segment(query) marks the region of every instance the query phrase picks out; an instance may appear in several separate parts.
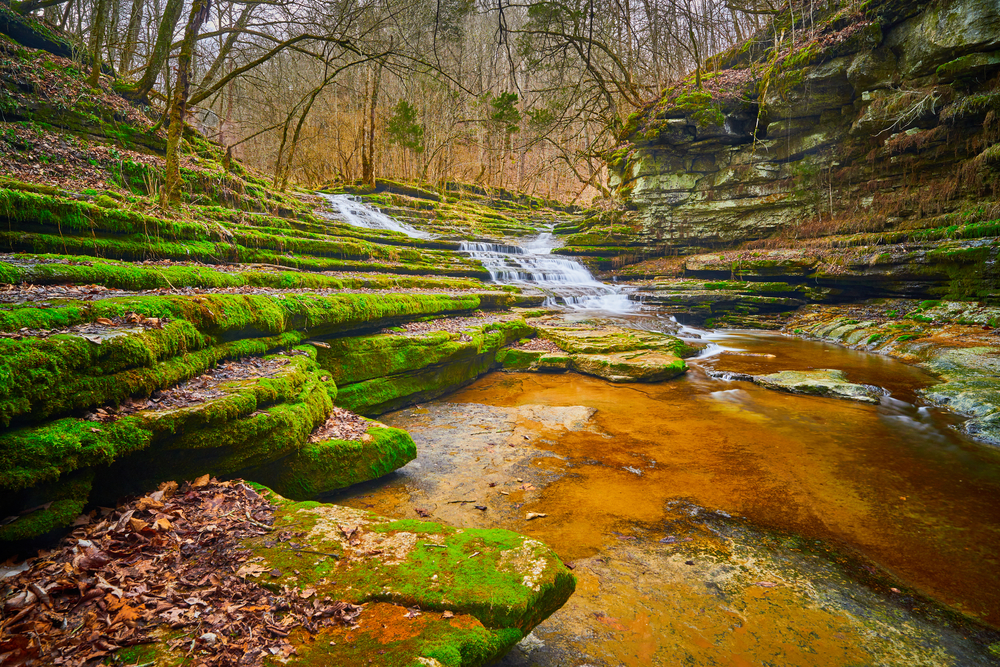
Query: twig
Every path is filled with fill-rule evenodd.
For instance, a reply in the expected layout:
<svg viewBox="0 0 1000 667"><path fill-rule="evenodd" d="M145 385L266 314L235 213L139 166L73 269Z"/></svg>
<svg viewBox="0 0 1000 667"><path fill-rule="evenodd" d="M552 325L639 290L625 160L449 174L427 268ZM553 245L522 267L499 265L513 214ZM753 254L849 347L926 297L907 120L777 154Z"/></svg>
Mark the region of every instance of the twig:
<svg viewBox="0 0 1000 667"><path fill-rule="evenodd" d="M270 531L274 530L274 527L263 524L251 518L249 513L247 510L246 515L247 520L252 524Z"/></svg>

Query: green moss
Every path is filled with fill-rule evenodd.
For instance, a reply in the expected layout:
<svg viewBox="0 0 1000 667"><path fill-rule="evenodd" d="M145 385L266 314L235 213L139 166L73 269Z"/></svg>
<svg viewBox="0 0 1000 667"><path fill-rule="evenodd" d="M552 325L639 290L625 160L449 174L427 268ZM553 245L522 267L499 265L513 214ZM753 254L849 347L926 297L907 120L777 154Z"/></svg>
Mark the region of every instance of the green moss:
<svg viewBox="0 0 1000 667"><path fill-rule="evenodd" d="M498 351L496 357L497 363L507 370L522 370L527 369L537 362L546 353L542 351L523 350L506 348Z"/></svg>
<svg viewBox="0 0 1000 667"><path fill-rule="evenodd" d="M412 627L401 633L402 639L392 639L393 633L380 634L375 630L363 626L351 633L351 641L346 643L341 636L323 630L312 640L297 648L295 664L305 667L353 667L366 663L374 655L378 656L379 665L386 667L421 667L427 664L439 664L443 667L480 667L491 663L504 654L525 635L514 628L492 629L436 618L431 621L426 613L420 622L420 630L415 632ZM266 666L277 667L283 663L265 659ZM402 608L391 608L397 617L403 613ZM397 618L387 618L388 623L398 622Z"/></svg>
<svg viewBox="0 0 1000 667"><path fill-rule="evenodd" d="M112 424L98 424L88 421L68 418L48 423L40 427L9 430L0 435L0 470L3 474L3 487L9 491L16 491L57 479L62 475L84 468L108 465L120 457L146 448L152 440L151 433L142 429L135 419L127 418Z"/></svg>
<svg viewBox="0 0 1000 667"><path fill-rule="evenodd" d="M17 331L24 327L44 329L62 328L104 317L109 318L135 312L148 317L188 320L200 333L215 335L242 332L249 336L255 332L274 334L306 328L314 335L385 325L423 315L462 312L479 307L484 299L475 294L453 295L425 294L343 294L324 296L309 294L249 295L207 294L199 296L142 296L107 299L92 303L72 302L44 309L26 305L0 312L0 331Z"/></svg>
<svg viewBox="0 0 1000 667"><path fill-rule="evenodd" d="M44 484L39 488L34 489L23 504L35 507L32 511L22 514L15 520L0 527L0 542L15 542L41 536L68 525L81 514L85 506L92 486L94 474L93 470L83 470L59 479L57 483Z"/></svg>
<svg viewBox="0 0 1000 667"><path fill-rule="evenodd" d="M222 360L262 354L278 348L300 342L304 336L296 331L269 337L202 346L207 340L197 334L188 323L178 322L168 326L166 330L115 338L98 346L76 336L55 336L42 340L16 341L0 338L0 351L5 353L0 362L0 419L7 425L15 418L29 415L34 420L65 414L77 410L119 403L131 396L148 395L153 391L193 377Z"/></svg>
<svg viewBox="0 0 1000 667"><path fill-rule="evenodd" d="M367 432L367 437L361 441L328 440L308 443L293 454L277 463L275 467L278 472L263 472L253 477L263 480L276 491L292 499L305 499L358 483L378 478L404 465L416 457L416 447L408 433L403 430L374 425Z"/></svg>
<svg viewBox="0 0 1000 667"><path fill-rule="evenodd" d="M392 376L381 377L343 386L338 394L337 405L364 415L377 415L412 404L437 398L466 384L492 369L495 362L495 349L454 363L430 366L419 370Z"/></svg>
<svg viewBox="0 0 1000 667"><path fill-rule="evenodd" d="M192 287L218 288L248 286L282 289L310 288L319 289L355 289L362 288L385 289L414 287L429 289L482 289L482 283L475 280L455 278L401 275L337 276L305 272L248 270L239 271L221 270L206 266L171 265L147 266L101 259L86 261L71 255L20 255L18 265L0 262L0 283L13 284L23 282L34 284L95 284L127 290Z"/></svg>
<svg viewBox="0 0 1000 667"><path fill-rule="evenodd" d="M419 531L415 542L403 552L401 560L388 563L383 558L342 559L336 567L335 588L338 599L354 602L380 601L420 608L431 612L450 610L472 615L488 628L511 629L527 632L562 604L575 587L575 579L543 544L503 530L459 529L429 523L435 532ZM263 556L268 566L279 568L283 575L266 583L277 586L289 583L301 588L314 587L320 596L331 588L329 562L322 568L304 567L308 562L291 557L281 545L266 546L261 538L253 550ZM314 504L291 504L280 503L275 525L276 530L295 525L295 531L310 530L323 514L323 508ZM399 533L410 533L410 526L368 515L371 521L364 526L365 532L378 530L381 535L390 538ZM313 533L314 550L337 554L343 547L338 536ZM525 575L536 570L537 589L525 584ZM289 580L292 566L300 572Z"/></svg>
<svg viewBox="0 0 1000 667"><path fill-rule="evenodd" d="M337 402L339 406L364 414L378 414L416 402L438 397L469 382L493 367L497 351L511 342L530 334L533 330L520 319L508 322L491 324L465 333L466 341L459 340L456 334L440 332L414 336L377 335L330 342L331 348L320 351L320 364L331 372L340 387Z"/></svg>
<svg viewBox="0 0 1000 667"><path fill-rule="evenodd" d="M488 325L477 331L470 331L465 334L466 341L460 340L459 334L442 331L410 336L401 336L386 334L328 341L330 347L319 351L319 364L330 371L336 383L343 385L420 369L430 365L459 363L488 351L496 350L512 341L531 333L532 329L521 320Z"/></svg>

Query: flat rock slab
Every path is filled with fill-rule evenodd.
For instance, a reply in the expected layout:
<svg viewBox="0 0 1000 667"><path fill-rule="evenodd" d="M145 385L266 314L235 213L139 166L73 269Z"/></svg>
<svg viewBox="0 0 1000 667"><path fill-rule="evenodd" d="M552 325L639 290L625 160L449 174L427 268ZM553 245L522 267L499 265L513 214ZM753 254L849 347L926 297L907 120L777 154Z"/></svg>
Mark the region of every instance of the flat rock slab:
<svg viewBox="0 0 1000 667"><path fill-rule="evenodd" d="M569 322L560 319L549 318L532 322L540 336L565 352L522 351L509 351L498 359L505 367L518 370L532 370L551 371L570 370L615 382L656 382L670 379L685 372L687 367L681 356L693 351L676 337L664 333L629 329L593 321Z"/></svg>
<svg viewBox="0 0 1000 667"><path fill-rule="evenodd" d="M670 379L686 371L686 362L673 354L656 351L638 350L638 351L603 354L578 354L571 357L572 368L579 372L603 378L612 382L656 382Z"/></svg>
<svg viewBox="0 0 1000 667"><path fill-rule="evenodd" d="M637 350L658 350L672 353L679 357L686 347L678 338L664 333L631 329L594 322L580 322L576 323L543 321L533 321L540 336L555 343L558 347L572 354L599 354Z"/></svg>
<svg viewBox="0 0 1000 667"><path fill-rule="evenodd" d="M756 376L750 375L729 375L729 379L750 381L760 386L800 394L849 399L868 403L877 404L886 393L881 388L869 385L852 383L847 380L843 371L832 369L819 369L810 371L783 371L767 375Z"/></svg>
<svg viewBox="0 0 1000 667"><path fill-rule="evenodd" d="M464 666L485 664L499 657L566 602L575 589L575 578L550 548L539 541L504 530L454 528L427 521L386 519L367 511L313 502L295 503L274 494L269 499L278 506L273 533L253 539L249 545L255 557L243 567L247 575L270 588L292 587L352 603L367 605L355 628L333 628L297 647L298 655L287 664L357 665L362 657L378 656L379 664Z"/></svg>

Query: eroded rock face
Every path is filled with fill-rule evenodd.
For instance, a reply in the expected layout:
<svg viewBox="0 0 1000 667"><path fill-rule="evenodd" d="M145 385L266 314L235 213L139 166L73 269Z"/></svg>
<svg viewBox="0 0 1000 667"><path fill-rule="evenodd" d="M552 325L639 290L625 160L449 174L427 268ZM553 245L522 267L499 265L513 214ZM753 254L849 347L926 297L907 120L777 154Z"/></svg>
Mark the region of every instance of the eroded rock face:
<svg viewBox="0 0 1000 667"><path fill-rule="evenodd" d="M692 80L679 84L628 122L621 147L609 157L612 185L640 211L641 233L649 245L702 246L761 238L809 220L866 220L883 230L900 221L971 209L997 200L996 192L983 191L980 178L996 178L988 151L994 141L983 126L985 117L1000 108L1000 97L988 81L1000 68L1000 18L991 0L901 3L884 1L867 3L864 13L817 13L811 34L794 38L787 29L788 16L774 18L782 27L713 58L721 69L698 90ZM775 35L786 29L784 41L775 48ZM978 178L955 178L961 168ZM920 195L905 188L919 183Z"/></svg>

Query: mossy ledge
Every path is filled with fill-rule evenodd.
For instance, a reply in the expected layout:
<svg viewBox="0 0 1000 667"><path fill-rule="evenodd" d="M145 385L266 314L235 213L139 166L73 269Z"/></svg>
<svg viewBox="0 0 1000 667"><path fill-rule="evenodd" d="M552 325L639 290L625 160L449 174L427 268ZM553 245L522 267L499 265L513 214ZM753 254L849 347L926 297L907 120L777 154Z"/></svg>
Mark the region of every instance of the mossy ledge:
<svg viewBox="0 0 1000 667"><path fill-rule="evenodd" d="M363 618L359 629L333 631L304 647L296 664L352 665L357 658L379 653L381 665L483 666L502 655L549 615L562 606L575 589L576 579L551 550L538 541L503 530L458 529L431 522L386 519L365 511L313 502L295 503L262 489L278 508L274 528L307 533L308 553L261 537L248 543L264 572L255 578L266 587L290 586L315 589L317 595L332 594L350 603L368 603L365 614L373 612L369 623ZM406 615L406 608L420 608L422 620L416 623ZM338 638L350 634L351 640L346 649Z"/></svg>
<svg viewBox="0 0 1000 667"><path fill-rule="evenodd" d="M0 541L15 541L40 535L68 524L87 503L115 501L116 494L141 490L168 478L188 478L205 473L245 476L270 482L292 497L305 498L380 476L410 461L416 453L408 434L372 424L370 437L360 442L340 441L309 443L311 432L327 418L338 395L337 378L344 378L341 365L356 375L371 360L363 353L375 337L354 335L423 318L467 314L480 307L504 307L518 298L507 293L451 294L227 294L140 296L43 306L20 304L0 312L0 328L12 333L0 338L0 411L5 430L0 431L1 511L17 518L0 528ZM146 397L208 372L218 363L245 358L281 359L285 364L279 374L217 386L220 396L174 411L149 409L96 420L93 411ZM521 317L472 335L491 364L495 351L509 340L531 334ZM468 362L469 343L449 340L450 357L462 367ZM464 375L436 383L435 390L443 394L468 380ZM395 395L397 401L416 400L425 394ZM23 514L25 509L48 504L47 508ZM137 323L113 325L128 316ZM341 351L340 363L330 352Z"/></svg>

